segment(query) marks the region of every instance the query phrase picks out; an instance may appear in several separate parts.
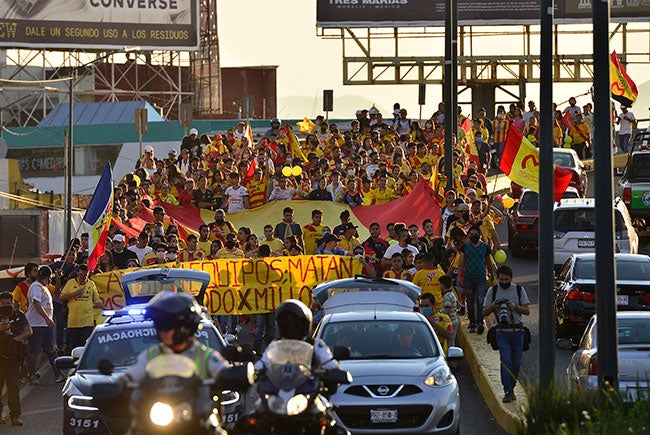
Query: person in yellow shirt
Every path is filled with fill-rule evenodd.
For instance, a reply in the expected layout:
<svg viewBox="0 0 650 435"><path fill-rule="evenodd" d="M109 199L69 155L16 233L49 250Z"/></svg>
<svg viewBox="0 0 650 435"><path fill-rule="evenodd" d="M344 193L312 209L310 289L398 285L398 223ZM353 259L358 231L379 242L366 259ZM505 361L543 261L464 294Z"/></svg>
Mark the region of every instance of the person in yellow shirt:
<svg viewBox="0 0 650 435"><path fill-rule="evenodd" d="M263 229L265 239L260 242L260 245L268 245L270 249L270 256L282 256L283 247L283 242L280 238L275 238L274 233L274 228L271 224L266 224Z"/></svg>
<svg viewBox="0 0 650 435"><path fill-rule="evenodd" d="M162 189L162 191L159 197L161 202L178 206L179 204L178 200L176 198L171 192L171 188L169 184L163 184Z"/></svg>
<svg viewBox="0 0 650 435"><path fill-rule="evenodd" d="M100 299L94 282L88 279L88 266L84 264L80 264L76 278L68 280L61 293L60 297L63 302L67 302L68 310L68 314L66 336L67 345L70 351L76 347L84 346L95 326L95 321L94 308L107 309L103 304Z"/></svg>
<svg viewBox="0 0 650 435"><path fill-rule="evenodd" d="M570 134L572 138L572 147L577 153L580 159L585 159L587 150L590 146L590 130L588 124L584 122L580 113L577 113L575 117L575 121L574 125L570 128Z"/></svg>
<svg viewBox="0 0 650 435"><path fill-rule="evenodd" d="M317 247L317 240L321 239L322 237L324 227L322 224L323 210L319 209L315 209L311 212L312 222L302 227L303 241L305 249L304 253L308 255L313 255ZM275 239L279 242L281 240Z"/></svg>
<svg viewBox="0 0 650 435"><path fill-rule="evenodd" d="M435 311L434 306L441 305L441 301L435 298L434 295L428 292L423 292L420 297L419 309L421 314L427 319L437 335L445 355L447 354L448 345L449 341L453 339L454 331L451 319L447 314L439 310Z"/></svg>
<svg viewBox="0 0 650 435"><path fill-rule="evenodd" d="M234 258L244 258L244 252L237 247L237 243L234 236L227 235L226 240L225 246L217 252L216 257L217 259Z"/></svg>
<svg viewBox="0 0 650 435"><path fill-rule="evenodd" d="M476 224L480 224L481 238L489 245L491 252L496 252L496 250L500 249L500 241L497 232L496 233L494 222L491 216L489 207L482 209L482 204L481 200L477 199L472 202L470 209L470 221L472 225Z"/></svg>
<svg viewBox="0 0 650 435"><path fill-rule="evenodd" d="M199 237L197 245L198 250L199 250L206 254L210 254L211 250L210 231L208 225L202 224L199 228Z"/></svg>
<svg viewBox="0 0 650 435"><path fill-rule="evenodd" d="M378 178L378 184L377 188L369 192L368 196L370 199L370 205L375 205L388 203L390 201L395 198L395 193L393 189L387 187L387 177L383 175Z"/></svg>
<svg viewBox="0 0 650 435"><path fill-rule="evenodd" d="M422 258L423 264L423 268L415 273L412 282L421 287L423 293L429 293L433 295L435 299L435 307L434 312L440 311L442 304L442 292L439 280L445 273L435 266L435 259L432 253L426 253Z"/></svg>
<svg viewBox="0 0 650 435"><path fill-rule="evenodd" d="M392 255L391 260L391 268L383 273L383 277L386 278L399 279L411 281L412 280L412 276L410 272L404 269L404 260L401 253L397 252Z"/></svg>
<svg viewBox="0 0 650 435"><path fill-rule="evenodd" d="M343 233L338 244L339 247L347 252L353 252L354 248L361 246L361 242L355 235L358 227L351 222L347 222L342 226Z"/></svg>

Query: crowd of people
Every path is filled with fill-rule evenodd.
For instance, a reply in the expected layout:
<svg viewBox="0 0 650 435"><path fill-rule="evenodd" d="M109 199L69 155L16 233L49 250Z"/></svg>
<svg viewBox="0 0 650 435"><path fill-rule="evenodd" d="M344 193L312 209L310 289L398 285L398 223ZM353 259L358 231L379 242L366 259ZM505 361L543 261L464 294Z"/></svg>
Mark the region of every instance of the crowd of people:
<svg viewBox="0 0 650 435"><path fill-rule="evenodd" d="M18 285L11 296L15 305L13 313L26 313L26 325L32 330L22 375L30 383L38 383L36 357L44 351L60 383L64 376L53 364L54 357L84 343L94 327L93 309L104 307L88 274L184 261L317 254L346 255L359 257L367 275L411 280L422 288L421 312L429 318L445 347L454 343L460 316L468 314L471 333L484 333L483 311L488 285L497 283L497 269L492 255L502 246L494 227L505 220L486 186L486 175L491 166L497 166L511 124L536 145L539 132L539 112L531 100L526 111L521 103L497 107L495 119L489 119L484 108L472 119L458 107L458 126L452 146L453 182L448 184L441 170L445 156L444 103L422 124L409 118L407 110L396 103L392 115L385 117L375 107L356 111L356 118L345 128L317 117L312 130L304 133L299 141L291 128L272 118L270 127L257 143L249 143L244 122L210 138L194 129L164 158L156 158L153 148L147 145L133 172L125 175L114 189L113 219L123 224L149 210L154 218L135 239L112 227L96 269L88 270L88 233L71 242L61 260L47 266L25 265L25 281ZM382 228L377 222L369 226L370 237L362 241L347 209L338 216L339 222L319 208L312 209L311 222L295 222L292 201L304 199L341 202L352 207L383 204L410 193L421 179L431 180L442 209L422 222L396 222L386 225L387 237L381 238ZM563 112L556 110L555 146L571 145L582 157L589 153L593 116L589 103L580 108L573 97ZM228 213L257 208L271 201L286 201L279 222L267 222L261 235L246 227L236 228L227 218ZM214 221L193 230L198 232L181 238L178 226L165 216L167 205L214 210ZM249 324L259 350L275 336L273 315L260 314ZM621 114L612 119L620 125L619 148L626 151L634 115L624 107ZM6 378L12 422L20 423L20 411L13 393L19 380ZM223 332L239 332L238 317L223 317L218 324ZM569 129L561 120L568 112L573 122ZM25 339L25 333L17 329L14 338ZM0 294L0 307L6 296Z"/></svg>

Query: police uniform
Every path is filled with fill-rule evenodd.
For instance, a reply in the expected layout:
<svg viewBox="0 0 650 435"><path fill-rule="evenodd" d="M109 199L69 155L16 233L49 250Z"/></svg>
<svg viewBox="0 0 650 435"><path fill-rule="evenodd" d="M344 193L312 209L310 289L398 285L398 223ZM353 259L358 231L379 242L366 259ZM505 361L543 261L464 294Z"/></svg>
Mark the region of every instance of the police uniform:
<svg viewBox="0 0 650 435"><path fill-rule="evenodd" d="M189 358L194 361L197 367L198 376L203 379L215 378L221 370L229 365L218 352L210 348L199 342L194 341L192 345L178 354ZM135 363L124 372L123 377L130 381L139 383L145 378L146 372L146 365L152 359L162 354L176 354L171 348L161 343L146 350L140 353Z"/></svg>
<svg viewBox="0 0 650 435"><path fill-rule="evenodd" d="M27 345L23 342L14 341L13 337L21 334L29 325L28 321L23 313L16 310L12 310L12 314L7 318L1 319L3 323L9 322L9 328L0 333L0 391L6 383L7 389L7 394L11 420L19 419L21 414L19 391L19 385L21 365L27 354ZM0 400L0 415L3 408L2 402Z"/></svg>
<svg viewBox="0 0 650 435"><path fill-rule="evenodd" d="M311 341L306 341L313 345L313 365L318 368L322 368L326 370L340 368L339 364L334 358L329 346L321 339L316 339L312 344ZM257 361L254 365L255 370L258 371L265 367L268 361L267 353L265 352L261 359Z"/></svg>

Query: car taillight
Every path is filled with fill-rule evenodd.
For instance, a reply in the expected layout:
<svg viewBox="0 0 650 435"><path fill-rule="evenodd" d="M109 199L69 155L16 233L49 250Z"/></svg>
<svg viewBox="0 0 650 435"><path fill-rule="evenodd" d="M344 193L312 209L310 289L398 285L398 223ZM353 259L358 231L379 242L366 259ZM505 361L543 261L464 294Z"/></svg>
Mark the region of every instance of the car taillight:
<svg viewBox="0 0 650 435"><path fill-rule="evenodd" d="M639 303L646 304L650 304L650 294L645 294L647 295L639 296L637 299Z"/></svg>
<svg viewBox="0 0 650 435"><path fill-rule="evenodd" d="M596 294L582 291L577 287L570 290L567 294L567 299L576 301L595 302L595 295Z"/></svg>
<svg viewBox="0 0 650 435"><path fill-rule="evenodd" d="M631 198L632 194L630 186L623 189L623 198L622 196L623 201L626 205L630 205L631 203Z"/></svg>
<svg viewBox="0 0 650 435"><path fill-rule="evenodd" d="M591 358L589 362L588 374L591 375L598 375L598 369L597 354L594 354Z"/></svg>
<svg viewBox="0 0 650 435"><path fill-rule="evenodd" d="M529 225L527 224L517 224L517 228L521 230L525 230L529 228Z"/></svg>

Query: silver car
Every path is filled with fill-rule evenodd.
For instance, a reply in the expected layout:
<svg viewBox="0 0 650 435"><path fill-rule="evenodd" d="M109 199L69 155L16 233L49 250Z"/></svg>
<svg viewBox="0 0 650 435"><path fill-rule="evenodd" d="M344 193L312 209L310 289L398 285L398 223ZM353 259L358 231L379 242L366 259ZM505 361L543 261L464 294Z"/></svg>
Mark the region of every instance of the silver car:
<svg viewBox="0 0 650 435"><path fill-rule="evenodd" d="M636 311L617 312L618 338L619 391L623 400L628 401L635 401L642 393L647 397L650 390L650 359L647 352L650 347L650 312ZM597 339L597 317L595 314L590 321L577 349L572 357L566 372L569 386L578 386L582 391L594 393L598 388L597 363L598 358ZM567 342L559 343L560 347L567 347Z"/></svg>
<svg viewBox="0 0 650 435"><path fill-rule="evenodd" d="M350 358L340 361L342 368L349 371L354 379L352 383L341 387L331 398L337 418L344 428L353 433L366 434L391 434L400 433L437 434L458 433L460 400L458 384L448 365L441 346L431 326L425 317L413 310L414 301L409 296L417 298L417 294L397 290L392 292L385 288L373 290L368 287L356 292L349 288L341 293L334 292L324 303L325 314L316 331L316 336L322 339L333 348L343 346L350 349ZM455 360L464 357L461 348L449 347L447 360ZM349 300L354 300L357 310L349 304ZM389 309L391 297L395 299L393 307Z"/></svg>

